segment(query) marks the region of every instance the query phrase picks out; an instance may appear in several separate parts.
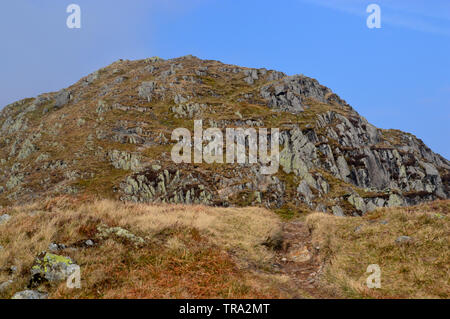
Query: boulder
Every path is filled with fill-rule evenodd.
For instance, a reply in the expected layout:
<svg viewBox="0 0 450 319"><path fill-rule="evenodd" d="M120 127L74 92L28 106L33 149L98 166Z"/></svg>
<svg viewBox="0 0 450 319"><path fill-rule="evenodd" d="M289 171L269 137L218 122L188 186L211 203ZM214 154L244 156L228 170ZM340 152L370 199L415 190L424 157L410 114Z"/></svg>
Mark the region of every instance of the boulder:
<svg viewBox="0 0 450 319"><path fill-rule="evenodd" d="M72 96L70 91L63 89L56 94L55 99L54 107L58 109L67 104L70 100Z"/></svg>
<svg viewBox="0 0 450 319"><path fill-rule="evenodd" d="M37 258L34 265L31 270L32 282L40 282L44 280L52 283L56 283L65 280L76 271L79 267L68 257L58 255L46 252L42 252Z"/></svg>

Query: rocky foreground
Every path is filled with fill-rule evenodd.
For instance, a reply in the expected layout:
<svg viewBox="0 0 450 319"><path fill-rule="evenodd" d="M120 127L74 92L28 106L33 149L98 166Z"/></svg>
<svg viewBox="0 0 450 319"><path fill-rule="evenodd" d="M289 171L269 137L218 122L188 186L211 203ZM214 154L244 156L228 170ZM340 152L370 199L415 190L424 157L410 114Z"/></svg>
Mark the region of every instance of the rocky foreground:
<svg viewBox="0 0 450 319"><path fill-rule="evenodd" d="M381 130L370 124L342 99L315 80L302 75L287 76L278 71L245 68L186 56L168 60L153 58L137 61L118 61L85 77L73 85L58 92L45 94L13 103L0 111L0 204L6 206L37 200L50 196L70 194L87 195L137 202L195 203L218 206L262 206L272 209L285 216L312 210L332 213L336 215L362 215L377 208L410 205L449 197L450 161L434 153L415 136L395 130ZM202 119L204 127L229 128L279 128L281 136L280 170L274 175L260 175L260 164L174 164L169 153L176 142L170 139L175 128L193 128L194 119Z"/></svg>

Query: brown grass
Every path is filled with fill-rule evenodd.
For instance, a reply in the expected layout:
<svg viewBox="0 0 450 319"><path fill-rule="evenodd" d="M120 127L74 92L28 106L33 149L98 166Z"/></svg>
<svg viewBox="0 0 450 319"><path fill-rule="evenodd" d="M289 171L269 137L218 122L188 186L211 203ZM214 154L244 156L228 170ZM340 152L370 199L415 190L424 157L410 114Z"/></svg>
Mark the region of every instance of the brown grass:
<svg viewBox="0 0 450 319"><path fill-rule="evenodd" d="M0 214L9 213L12 217L7 223L0 225L0 244L5 248L0 251L0 283L13 279L13 284L5 291L0 293L0 298L10 298L15 292L26 289L30 278L30 270L37 255L48 248L50 243L62 243L76 248L63 250L57 254L71 257L81 268L82 289L68 289L64 282L56 286L42 285L40 289L46 290L51 298L287 298L302 295L303 286L295 286L295 279L274 269L271 265L282 257L281 252L274 252L263 244L267 239L286 236L280 217L268 210L254 207L240 208L219 208L199 206L134 204L107 200L97 200L90 196L76 197L54 197L40 203L0 209ZM323 267L320 277L320 296L341 296L345 298L448 298L450 294L449 275L449 211L450 201L437 201L429 204L406 208L380 209L363 217L342 218L320 213L313 213L306 217L306 223L312 234L312 248ZM97 238L99 224L122 227L145 239L145 244L138 247L126 240L114 237L103 239ZM368 289L366 284L368 264L378 264L381 269L381 289ZM403 234L414 238L411 243L399 245L394 241ZM89 238L95 241L95 247L87 248L79 245ZM11 265L19 268L15 274L9 271ZM296 272L308 270L299 264Z"/></svg>
<svg viewBox="0 0 450 319"><path fill-rule="evenodd" d="M13 286L0 297L10 297L15 291L24 290L30 277L29 272L36 256L53 242L70 245L93 238L96 242L95 248L67 249L59 253L71 257L81 268L83 289L70 291L63 283L57 287L45 287L53 298L248 298L283 297L282 293L275 289L271 279L262 280L254 269L263 268L273 257L273 253L261 244L281 228L278 217L269 211L258 208L215 208L199 206L126 204L108 200L96 201L90 198L76 199L68 197L60 197L41 203L6 210L13 217L7 224L0 226L0 245L5 246L0 252L0 283L10 279L12 275L6 270L13 265L18 267ZM129 242L112 238L104 240L96 238L98 224L122 227L146 239L144 247L137 248Z"/></svg>
<svg viewBox="0 0 450 319"><path fill-rule="evenodd" d="M450 250L450 225L449 221L450 201L438 201L432 203L408 208L380 209L363 217L351 218L343 218L317 213L308 216L307 223L312 232L314 246L319 246L320 258L326 263L324 279L329 282L331 288L339 292L345 297L356 298L450 298L450 278L449 274ZM378 264L381 269L381 289L369 289L366 284L366 280L369 275L366 271L369 264ZM412 243L397 245L394 240L403 235L413 237ZM355 231L356 227L360 227L360 231ZM387 220L387 224L379 223Z"/></svg>

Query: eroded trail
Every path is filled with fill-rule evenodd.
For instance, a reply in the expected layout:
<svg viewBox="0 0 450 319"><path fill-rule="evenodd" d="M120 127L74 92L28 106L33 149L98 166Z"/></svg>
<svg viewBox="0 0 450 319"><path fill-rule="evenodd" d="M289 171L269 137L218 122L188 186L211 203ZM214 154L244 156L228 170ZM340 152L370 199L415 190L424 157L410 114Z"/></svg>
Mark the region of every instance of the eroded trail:
<svg viewBox="0 0 450 319"><path fill-rule="evenodd" d="M283 243L281 249L277 250L276 261L276 265L281 273L289 277L289 289L293 298L333 298L338 297L333 295L322 287L319 280L323 266L319 260L316 251L316 247L313 247L309 230L305 223L301 221L292 221L283 224Z"/></svg>

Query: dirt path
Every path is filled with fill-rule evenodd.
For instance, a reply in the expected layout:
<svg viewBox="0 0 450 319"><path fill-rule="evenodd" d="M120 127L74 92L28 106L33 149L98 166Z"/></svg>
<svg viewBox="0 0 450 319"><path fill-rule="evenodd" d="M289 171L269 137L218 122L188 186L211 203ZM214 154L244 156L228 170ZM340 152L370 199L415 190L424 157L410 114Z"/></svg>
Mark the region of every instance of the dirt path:
<svg viewBox="0 0 450 319"><path fill-rule="evenodd" d="M281 273L287 275L290 279L290 290L293 291L293 298L336 298L330 292L321 287L319 283L319 277L322 270L322 266L315 253L315 248L312 246L310 233L304 222L296 221L283 223L283 248L277 252L276 261L276 266L278 266Z"/></svg>

